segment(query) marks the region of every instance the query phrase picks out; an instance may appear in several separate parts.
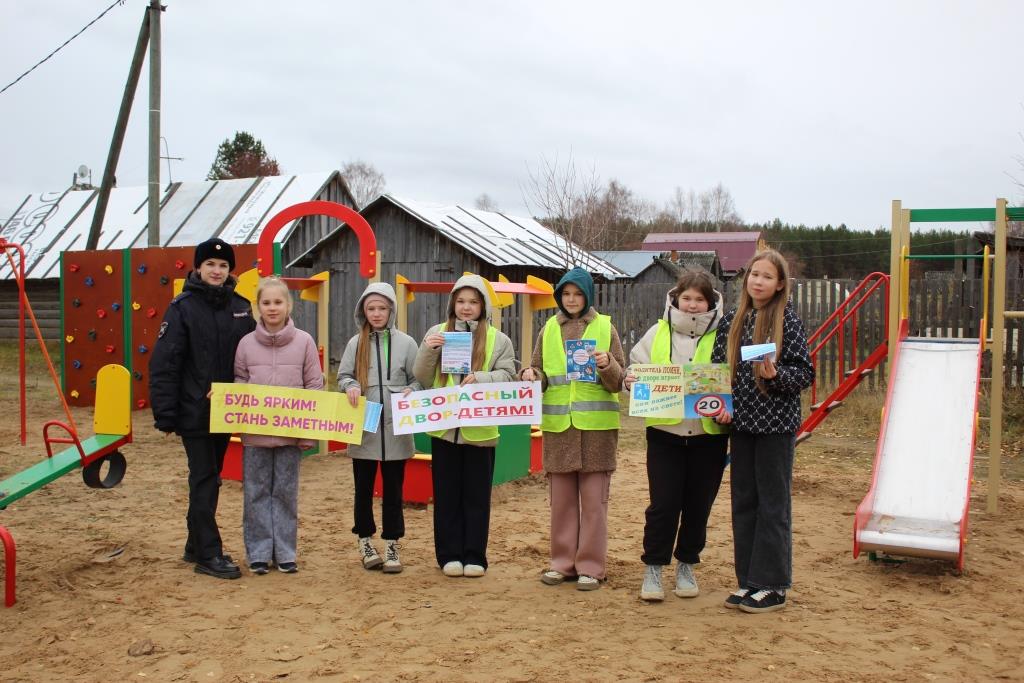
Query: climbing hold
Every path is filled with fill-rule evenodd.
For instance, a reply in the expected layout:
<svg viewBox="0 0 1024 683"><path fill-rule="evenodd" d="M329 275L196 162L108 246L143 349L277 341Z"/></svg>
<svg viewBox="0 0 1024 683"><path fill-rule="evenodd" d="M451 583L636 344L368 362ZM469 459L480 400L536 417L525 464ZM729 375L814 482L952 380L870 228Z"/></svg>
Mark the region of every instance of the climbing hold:
<svg viewBox="0 0 1024 683"><path fill-rule="evenodd" d="M110 354L114 353L115 349L115 345L107 345L105 348L105 352L109 354Z"/></svg>
<svg viewBox="0 0 1024 683"><path fill-rule="evenodd" d="M143 409L147 407L148 403L145 399L139 399L136 403L136 407L139 409Z"/></svg>
<svg viewBox="0 0 1024 683"><path fill-rule="evenodd" d="M143 379L143 375L142 373L138 371L134 371L133 374L133 378L136 380L141 380Z"/></svg>
<svg viewBox="0 0 1024 683"><path fill-rule="evenodd" d="M68 344L73 343L74 339L74 335L68 335L64 338Z"/></svg>
<svg viewBox="0 0 1024 683"><path fill-rule="evenodd" d="M154 318L157 314L157 310L153 307L149 307L146 312L146 316L149 318Z"/></svg>
<svg viewBox="0 0 1024 683"><path fill-rule="evenodd" d="M79 272L80 268L81 267L77 264L72 263L68 267L69 271L73 273Z"/></svg>
<svg viewBox="0 0 1024 683"><path fill-rule="evenodd" d="M74 369L81 369L82 365L81 361L77 360L73 360L72 365Z"/></svg>
<svg viewBox="0 0 1024 683"><path fill-rule="evenodd" d="M180 270L185 268L186 264L185 261L179 259L175 261L175 265L176 269Z"/></svg>
<svg viewBox="0 0 1024 683"><path fill-rule="evenodd" d="M147 270L147 266L144 264L140 264L137 269L138 274L145 274Z"/></svg>
<svg viewBox="0 0 1024 683"><path fill-rule="evenodd" d="M79 393L77 390L72 390L70 393L71 397L74 398L78 398L80 394Z"/></svg>
<svg viewBox="0 0 1024 683"><path fill-rule="evenodd" d="M104 270L108 275L112 274L114 270L112 266L110 265L104 265Z"/></svg>
<svg viewBox="0 0 1024 683"><path fill-rule="evenodd" d="M84 282L85 286L92 287L94 283L93 277L89 276L85 278Z"/></svg>
<svg viewBox="0 0 1024 683"><path fill-rule="evenodd" d="M97 380L94 376L90 381L90 386L93 388L95 388L97 383Z"/></svg>
<svg viewBox="0 0 1024 683"><path fill-rule="evenodd" d="M141 305L137 302L133 302L132 304L132 308L134 311L138 311L141 307Z"/></svg>
<svg viewBox="0 0 1024 683"><path fill-rule="evenodd" d="M81 306L81 300L78 298L74 298L72 301L72 306L76 308Z"/></svg>
<svg viewBox="0 0 1024 683"><path fill-rule="evenodd" d="M161 276L160 279L160 284L162 285L166 285L169 281L169 279L165 276Z"/></svg>
<svg viewBox="0 0 1024 683"><path fill-rule="evenodd" d="M97 337L97 333L95 329L90 329L88 332L88 336L91 341L95 341Z"/></svg>
<svg viewBox="0 0 1024 683"><path fill-rule="evenodd" d="M102 309L97 309L96 313L98 317L102 319L106 317L108 315L107 314L106 310Z"/></svg>
<svg viewBox="0 0 1024 683"><path fill-rule="evenodd" d="M111 309L116 312L120 310L121 306L119 303L115 302L111 304Z"/></svg>
<svg viewBox="0 0 1024 683"><path fill-rule="evenodd" d="M149 348L145 345L140 345L138 348L138 353L143 354L147 353Z"/></svg>

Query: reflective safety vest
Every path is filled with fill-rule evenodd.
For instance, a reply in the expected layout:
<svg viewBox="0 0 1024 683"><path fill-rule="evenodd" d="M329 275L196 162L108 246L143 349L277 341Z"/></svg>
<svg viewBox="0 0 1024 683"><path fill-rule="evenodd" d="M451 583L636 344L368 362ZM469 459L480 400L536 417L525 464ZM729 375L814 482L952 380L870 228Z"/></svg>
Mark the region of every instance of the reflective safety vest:
<svg viewBox="0 0 1024 683"><path fill-rule="evenodd" d="M499 436L499 430L497 426L472 426L460 428L460 432L466 442L480 442L496 440ZM496 335L496 329L488 324L483 365L481 369L486 371L490 366ZM434 378L433 388L440 388L442 385L440 381L440 364ZM427 432L430 436L441 438L447 430ZM449 374L445 386L455 386L453 375ZM443 333L444 323L439 332Z"/></svg>
<svg viewBox="0 0 1024 683"><path fill-rule="evenodd" d="M672 332L670 323L661 318L652 344L651 357L651 363L657 365L668 365L672 363L671 356L671 338ZM691 362L695 364L706 364L711 362L711 356L716 336L717 329L703 335L698 341L695 353ZM726 433L729 429L724 425L720 425L711 418L700 418L705 434L719 434ZM681 423L682 418L645 418L646 426L663 425L672 425Z"/></svg>
<svg viewBox="0 0 1024 683"><path fill-rule="evenodd" d="M547 377L548 385L542 399L542 431L563 432L571 426L581 430L605 430L618 429L620 425L619 402L618 394L609 392L598 382L580 382L567 379L567 360L559 323L554 315L545 325L543 339L543 369ZM610 316L600 314L588 324L582 338L597 340L596 350L607 352L610 346L612 326Z"/></svg>

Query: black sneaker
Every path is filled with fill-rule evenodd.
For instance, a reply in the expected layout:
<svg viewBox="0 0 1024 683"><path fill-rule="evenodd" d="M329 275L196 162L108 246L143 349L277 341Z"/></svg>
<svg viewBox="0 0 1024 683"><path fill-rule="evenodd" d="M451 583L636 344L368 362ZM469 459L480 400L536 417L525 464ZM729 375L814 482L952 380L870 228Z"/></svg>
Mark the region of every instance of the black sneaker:
<svg viewBox="0 0 1024 683"><path fill-rule="evenodd" d="M196 561L194 571L197 573L206 574L217 578L228 579L235 579L240 578L241 574L239 567L227 556L219 556L208 559Z"/></svg>
<svg viewBox="0 0 1024 683"><path fill-rule="evenodd" d="M264 575L268 573L270 568L268 563L264 562L254 562L249 564L249 568L252 573L256 575Z"/></svg>
<svg viewBox="0 0 1024 683"><path fill-rule="evenodd" d="M298 571L297 562L284 562L278 564L278 568L280 572L285 573L295 573Z"/></svg>
<svg viewBox="0 0 1024 683"><path fill-rule="evenodd" d="M738 608L742 601L751 593L751 589L738 589L727 597L724 603L724 607L731 609L735 609Z"/></svg>
<svg viewBox="0 0 1024 683"><path fill-rule="evenodd" d="M785 607L786 598L785 594L772 590L757 590L743 599L738 606L740 610L749 613L757 613L775 611Z"/></svg>

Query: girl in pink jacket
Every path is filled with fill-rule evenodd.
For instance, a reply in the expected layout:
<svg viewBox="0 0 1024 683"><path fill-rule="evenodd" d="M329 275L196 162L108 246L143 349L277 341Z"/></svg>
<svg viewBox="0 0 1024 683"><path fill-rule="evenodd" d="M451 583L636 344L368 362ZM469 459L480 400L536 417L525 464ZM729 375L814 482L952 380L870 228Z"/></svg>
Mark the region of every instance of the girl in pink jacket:
<svg viewBox="0 0 1024 683"><path fill-rule="evenodd" d="M266 574L274 562L282 573L297 572L296 555L299 465L302 451L313 443L294 438L243 433L243 534L250 571L254 574ZM290 317L293 301L286 284L275 277L262 279L257 290L258 309L261 319L255 330L244 337L237 347L234 366L235 382L310 389L323 389L324 382L316 345L310 334L295 327Z"/></svg>

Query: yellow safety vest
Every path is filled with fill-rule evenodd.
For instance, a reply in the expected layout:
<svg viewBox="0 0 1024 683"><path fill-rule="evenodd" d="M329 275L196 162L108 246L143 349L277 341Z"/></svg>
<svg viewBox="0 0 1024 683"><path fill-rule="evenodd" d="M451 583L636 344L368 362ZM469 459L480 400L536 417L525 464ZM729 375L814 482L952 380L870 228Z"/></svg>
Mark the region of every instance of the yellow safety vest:
<svg viewBox="0 0 1024 683"><path fill-rule="evenodd" d="M543 338L543 369L547 377L548 385L542 399L542 431L563 432L571 426L581 430L607 430L618 429L620 425L619 400L618 394L606 391L600 383L581 382L568 380L566 354L561 334L561 328L555 316L546 322ZM598 351L608 351L611 339L611 316L599 314L584 330L583 338L596 340Z"/></svg>
<svg viewBox="0 0 1024 683"><path fill-rule="evenodd" d="M460 428L460 433L467 442L480 442L496 440L499 436L499 430L497 426L473 426ZM486 371L490 366L496 335L496 329L492 326L488 325L483 365L481 369ZM435 373L433 388L440 388L440 365ZM430 436L441 438L447 430L427 432ZM446 386L455 386L454 377L449 373ZM445 324L442 324L441 333Z"/></svg>
<svg viewBox="0 0 1024 683"><path fill-rule="evenodd" d="M671 363L671 325L661 318L652 344L651 357L651 363L657 365L667 365ZM717 330L713 330L709 333L704 334L698 341L692 364L703 364L710 363ZM729 429L724 425L720 425L711 418L701 418L703 428L706 434L719 434L726 433ZM645 418L646 426L680 424L682 418Z"/></svg>

